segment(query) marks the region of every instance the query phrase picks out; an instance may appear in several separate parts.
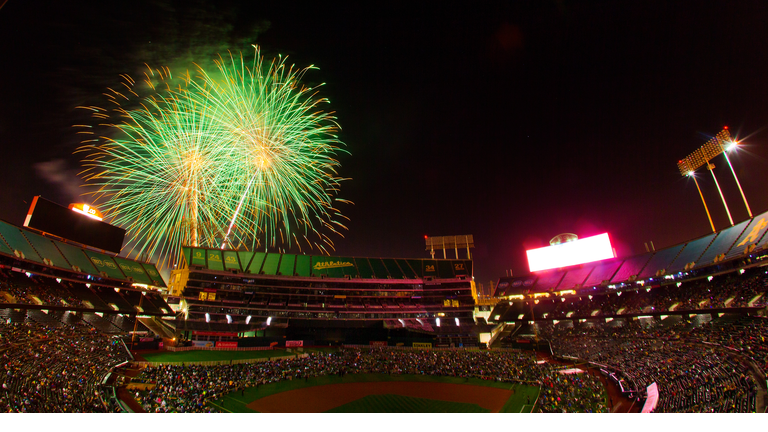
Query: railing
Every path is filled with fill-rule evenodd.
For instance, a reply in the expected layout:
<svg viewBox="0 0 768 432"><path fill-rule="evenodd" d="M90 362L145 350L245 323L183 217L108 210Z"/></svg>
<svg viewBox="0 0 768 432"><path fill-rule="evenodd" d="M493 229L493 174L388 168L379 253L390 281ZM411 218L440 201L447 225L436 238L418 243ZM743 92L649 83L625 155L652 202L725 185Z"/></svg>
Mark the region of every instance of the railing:
<svg viewBox="0 0 768 432"><path fill-rule="evenodd" d="M192 362L188 361L168 362L143 362L135 361L130 363L132 367L137 367L141 368L163 366L177 366L181 365L188 366L212 366L225 365L246 364L263 362L286 359L304 358L308 357L308 354L297 354L295 355L289 355L264 358L229 360Z"/></svg>
<svg viewBox="0 0 768 432"><path fill-rule="evenodd" d="M256 347L206 347L200 346L178 347L173 347L169 346L164 348L168 351L175 352L181 352L202 350L211 351L260 351L273 350L273 347L266 346Z"/></svg>

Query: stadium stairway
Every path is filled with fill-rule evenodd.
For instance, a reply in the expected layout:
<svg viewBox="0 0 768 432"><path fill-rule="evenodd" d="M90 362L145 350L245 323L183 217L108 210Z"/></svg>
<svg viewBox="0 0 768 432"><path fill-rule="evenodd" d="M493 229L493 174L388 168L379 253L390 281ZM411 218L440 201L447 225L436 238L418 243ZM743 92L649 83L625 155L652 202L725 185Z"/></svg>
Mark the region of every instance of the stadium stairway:
<svg viewBox="0 0 768 432"><path fill-rule="evenodd" d="M169 327L166 323L154 317L149 318L139 318L139 322L156 334L164 338L173 338L175 335L175 331Z"/></svg>
<svg viewBox="0 0 768 432"><path fill-rule="evenodd" d="M488 343L488 347L498 346L505 337L510 335L519 325L513 324L501 323L492 330L492 335Z"/></svg>

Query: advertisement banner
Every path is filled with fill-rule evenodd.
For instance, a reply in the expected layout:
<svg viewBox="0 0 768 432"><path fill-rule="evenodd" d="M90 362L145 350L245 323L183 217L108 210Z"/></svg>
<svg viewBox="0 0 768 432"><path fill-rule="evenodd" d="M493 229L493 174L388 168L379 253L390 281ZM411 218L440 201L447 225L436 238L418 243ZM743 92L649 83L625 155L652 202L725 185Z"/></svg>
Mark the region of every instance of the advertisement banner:
<svg viewBox="0 0 768 432"><path fill-rule="evenodd" d="M214 347L214 342L210 341L193 341L193 343L195 346L212 348Z"/></svg>
<svg viewBox="0 0 768 432"><path fill-rule="evenodd" d="M370 346L379 347L385 347L387 346L387 342L385 341L370 341L369 344Z"/></svg>
<svg viewBox="0 0 768 432"><path fill-rule="evenodd" d="M293 341L289 341L291 340L287 341L286 342L286 348L303 347L303 340Z"/></svg>
<svg viewBox="0 0 768 432"><path fill-rule="evenodd" d="M219 348L237 348L239 344L235 341L219 341L217 342L216 343L216 347Z"/></svg>
<svg viewBox="0 0 768 432"><path fill-rule="evenodd" d="M237 333L227 332L222 332L200 331L192 331L193 335L202 336L212 336L233 337L237 337Z"/></svg>
<svg viewBox="0 0 768 432"><path fill-rule="evenodd" d="M432 343L425 343L413 342L413 348L432 348Z"/></svg>
<svg viewBox="0 0 768 432"><path fill-rule="evenodd" d="M278 345L278 342L271 342L269 346L272 347L274 347Z"/></svg>

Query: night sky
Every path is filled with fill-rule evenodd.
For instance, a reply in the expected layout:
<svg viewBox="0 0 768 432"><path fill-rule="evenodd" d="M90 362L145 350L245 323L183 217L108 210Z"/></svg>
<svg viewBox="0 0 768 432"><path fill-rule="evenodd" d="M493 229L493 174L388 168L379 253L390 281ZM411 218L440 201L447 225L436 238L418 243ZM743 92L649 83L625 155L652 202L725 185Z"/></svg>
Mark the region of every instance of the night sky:
<svg viewBox="0 0 768 432"><path fill-rule="evenodd" d="M353 179L343 185L340 196L356 203L341 209L351 220L346 238L335 237L338 256L425 257L424 235L474 234L475 280L486 284L512 269L517 276L527 272L524 249L543 246L558 233L571 232L583 237L608 231L620 257L645 252L644 242L653 241L658 250L711 232L696 186L678 173L676 163L727 125L744 143L732 160L754 214L768 210L764 184L768 177L768 4L761 1L720 2L684 1L519 1L480 3L454 7L440 1L420 4L390 2L337 6L324 3L171 1L97 2L48 2L9 0L0 10L0 145L1 219L20 225L34 194L65 204L78 201L78 158L72 154L79 142L71 126L82 120L76 105L103 104L102 90L118 82L120 73L136 74L145 63L192 69L191 60L204 63L225 50L248 52L250 43L258 43L266 54L284 54L299 66L313 64L321 68L306 75L310 83L326 82L321 95L328 97L342 127L341 137L351 155L342 155L340 175ZM715 171L736 222L748 216L724 158L715 159ZM700 170L699 178L718 230L730 225L710 175Z"/></svg>

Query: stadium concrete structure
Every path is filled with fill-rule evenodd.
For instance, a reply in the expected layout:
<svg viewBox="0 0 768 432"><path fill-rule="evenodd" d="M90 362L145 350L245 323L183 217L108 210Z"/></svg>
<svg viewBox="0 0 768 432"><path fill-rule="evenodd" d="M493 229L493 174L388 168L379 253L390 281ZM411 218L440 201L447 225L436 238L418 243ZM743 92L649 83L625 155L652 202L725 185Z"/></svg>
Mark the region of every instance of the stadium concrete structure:
<svg viewBox="0 0 768 432"><path fill-rule="evenodd" d="M177 321L178 329L186 339L217 344L245 335L261 336L248 341L241 339L241 343L318 344L382 344L397 345L428 344L432 346L478 346L480 328L474 323L475 307L471 260L340 257L223 250L183 247L184 268L171 274L171 305L183 313Z"/></svg>

